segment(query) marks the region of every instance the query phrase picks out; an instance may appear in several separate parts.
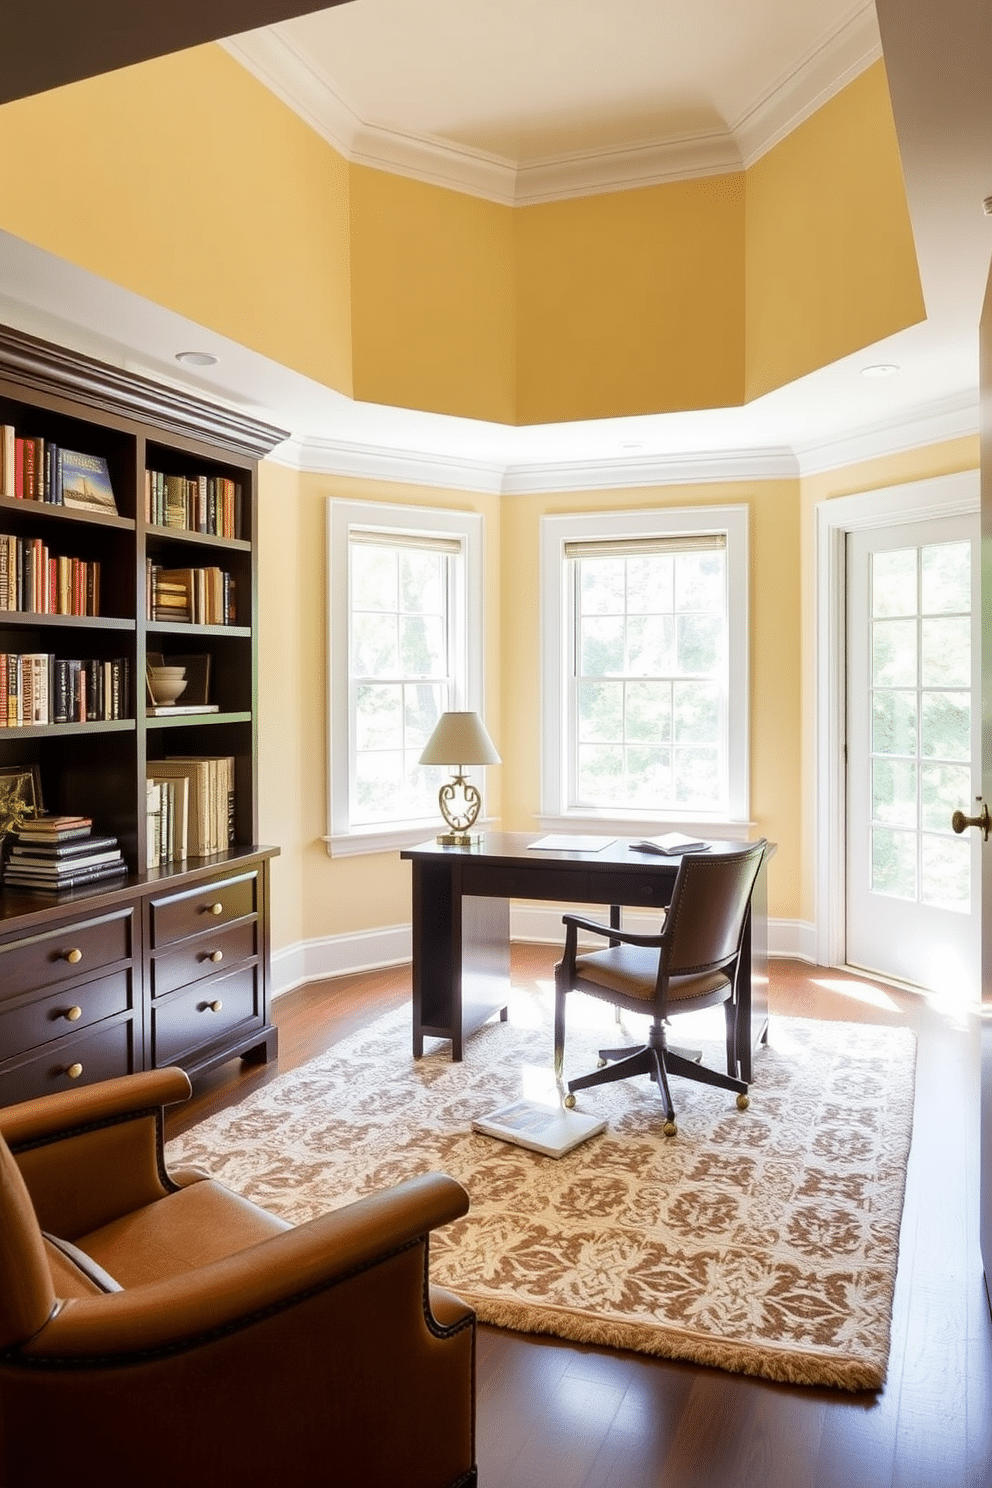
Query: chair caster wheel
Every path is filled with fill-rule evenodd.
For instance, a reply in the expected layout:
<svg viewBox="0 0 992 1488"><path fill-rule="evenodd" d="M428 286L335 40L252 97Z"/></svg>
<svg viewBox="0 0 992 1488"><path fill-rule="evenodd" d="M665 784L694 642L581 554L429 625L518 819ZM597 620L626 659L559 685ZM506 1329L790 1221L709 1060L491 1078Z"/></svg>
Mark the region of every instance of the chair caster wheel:
<svg viewBox="0 0 992 1488"><path fill-rule="evenodd" d="M663 1132L666 1137L674 1137L677 1133L678 1128L675 1121L666 1121L663 1127Z"/></svg>
<svg viewBox="0 0 992 1488"><path fill-rule="evenodd" d="M573 1109L576 1105L576 1096L570 1092L564 1097L564 1106L568 1109Z"/></svg>
<svg viewBox="0 0 992 1488"><path fill-rule="evenodd" d="M750 1104L750 1096L744 1093L739 1093L736 1098L736 1103L739 1110L745 1110L749 1108Z"/></svg>

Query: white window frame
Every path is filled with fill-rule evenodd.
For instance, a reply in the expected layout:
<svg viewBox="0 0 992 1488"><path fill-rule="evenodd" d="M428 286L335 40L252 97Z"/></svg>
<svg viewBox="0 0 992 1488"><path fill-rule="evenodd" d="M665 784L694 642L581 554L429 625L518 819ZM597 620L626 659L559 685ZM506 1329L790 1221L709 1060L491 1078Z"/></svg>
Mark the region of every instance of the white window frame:
<svg viewBox="0 0 992 1488"><path fill-rule="evenodd" d="M363 827L351 826L350 805L354 738L349 704L350 686L351 624L349 546L352 532L373 531L384 537L415 537L458 542L461 554L454 557L454 577L450 617L457 663L451 708L483 711L483 515L476 513L375 502L332 499L328 504L327 532L328 620L328 756L327 767L328 831L324 839L329 856L346 856L380 852L418 844L442 824L437 811L422 819ZM481 791L484 783L481 770L474 782Z"/></svg>
<svg viewBox="0 0 992 1488"><path fill-rule="evenodd" d="M541 827L547 829L608 829L623 835L634 823L639 831L654 825L660 830L673 826L695 830L720 830L724 835L745 837L752 824L748 819L750 778L748 542L749 508L737 505L547 515L541 518ZM649 817L643 810L612 808L602 811L570 807L567 800L570 699L568 667L573 601L566 568L565 547L570 542L688 536L720 532L726 539L728 648L728 801L726 814L695 811L690 815L661 810Z"/></svg>

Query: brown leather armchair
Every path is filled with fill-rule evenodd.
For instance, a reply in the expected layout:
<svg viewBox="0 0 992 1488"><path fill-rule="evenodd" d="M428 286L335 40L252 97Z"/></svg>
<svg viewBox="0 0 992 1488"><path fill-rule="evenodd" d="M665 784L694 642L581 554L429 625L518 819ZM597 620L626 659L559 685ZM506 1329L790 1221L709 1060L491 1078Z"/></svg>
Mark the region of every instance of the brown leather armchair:
<svg viewBox="0 0 992 1488"><path fill-rule="evenodd" d="M0 1110L0 1480L5 1488L41 1488L42 1484L214 1488L285 1485L400 1485L404 1488L450 1488L476 1484L474 1437L475 1313L428 1280L428 1232L468 1211L468 1196L458 1183L441 1173L419 1177L294 1228L194 1170L167 1173L163 1157L163 1106L189 1097L190 1083L182 1070L163 1068Z"/></svg>

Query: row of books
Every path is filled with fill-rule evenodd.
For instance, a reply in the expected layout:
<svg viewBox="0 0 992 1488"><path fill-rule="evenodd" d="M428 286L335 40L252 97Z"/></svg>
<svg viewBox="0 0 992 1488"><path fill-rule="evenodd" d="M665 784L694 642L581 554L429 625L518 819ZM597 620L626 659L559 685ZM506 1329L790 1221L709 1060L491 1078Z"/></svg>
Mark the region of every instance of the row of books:
<svg viewBox="0 0 992 1488"><path fill-rule="evenodd" d="M107 463L103 457L63 448L52 441L38 437L20 436L13 425L0 425L0 491L10 497L115 514L117 510Z"/></svg>
<svg viewBox="0 0 992 1488"><path fill-rule="evenodd" d="M148 619L159 622L213 625L231 625L236 623L235 579L232 575L216 567L177 569L167 569L149 559L146 563L146 613Z"/></svg>
<svg viewBox="0 0 992 1488"><path fill-rule="evenodd" d="M100 612L100 562L53 555L41 539L23 539L7 534L0 534L0 610L78 616L98 616Z"/></svg>
<svg viewBox="0 0 992 1488"><path fill-rule="evenodd" d="M48 653L0 653L0 728L124 719L132 716L130 662L128 658L100 659L62 659Z"/></svg>
<svg viewBox="0 0 992 1488"><path fill-rule="evenodd" d="M92 818L64 815L38 818L23 825L14 836L3 869L3 886L13 889L45 893L56 893L76 887L93 885L126 874L126 865L116 836L105 834L94 835Z"/></svg>
<svg viewBox="0 0 992 1488"><path fill-rule="evenodd" d="M235 839L234 819L235 801L234 777L235 761L231 756L176 757L146 762L147 864L148 868L224 851Z"/></svg>
<svg viewBox="0 0 992 1488"><path fill-rule="evenodd" d="M145 520L151 524L227 538L240 538L242 534L242 489L239 483L227 477L204 475L192 477L147 470L145 474Z"/></svg>

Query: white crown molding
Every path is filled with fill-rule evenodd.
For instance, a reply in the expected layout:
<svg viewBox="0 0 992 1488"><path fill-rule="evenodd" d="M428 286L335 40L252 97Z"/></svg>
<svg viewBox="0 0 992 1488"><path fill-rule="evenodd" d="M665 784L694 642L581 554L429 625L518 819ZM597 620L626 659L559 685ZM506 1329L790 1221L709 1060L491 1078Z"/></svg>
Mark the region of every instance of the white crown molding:
<svg viewBox="0 0 992 1488"><path fill-rule="evenodd" d="M675 139L643 141L628 147L570 153L520 165L506 158L365 121L326 75L316 69L277 28L267 28L220 42L226 51L349 161L511 206L641 188L677 180L733 172L751 164L880 56L881 48L873 4L861 7L809 57L775 85L728 131Z"/></svg>
<svg viewBox="0 0 992 1488"><path fill-rule="evenodd" d="M312 474L344 476L485 494L501 494L505 468L502 462L476 461L446 454L442 450L424 451L360 442L301 437L294 437L276 448L269 458L277 463Z"/></svg>
<svg viewBox="0 0 992 1488"><path fill-rule="evenodd" d="M979 429L979 398L976 390L966 390L908 410L902 410L893 418L840 436L833 440L807 444L795 444L800 473L805 476L856 464L875 458L894 455L964 437L977 436Z"/></svg>
<svg viewBox="0 0 992 1488"><path fill-rule="evenodd" d="M869 4L856 11L808 57L791 72L777 81L731 128L747 169L883 55L874 4Z"/></svg>
<svg viewBox="0 0 992 1488"><path fill-rule="evenodd" d="M297 435L278 446L268 458L272 461L305 472L504 496L799 478L977 434L979 414L977 393L968 390L897 414L894 418L828 440L790 446L769 444L723 450L687 449L632 458L517 460L512 453L515 430L506 429L506 457L477 459L445 452L440 441L434 449L404 448L397 444L314 438Z"/></svg>

